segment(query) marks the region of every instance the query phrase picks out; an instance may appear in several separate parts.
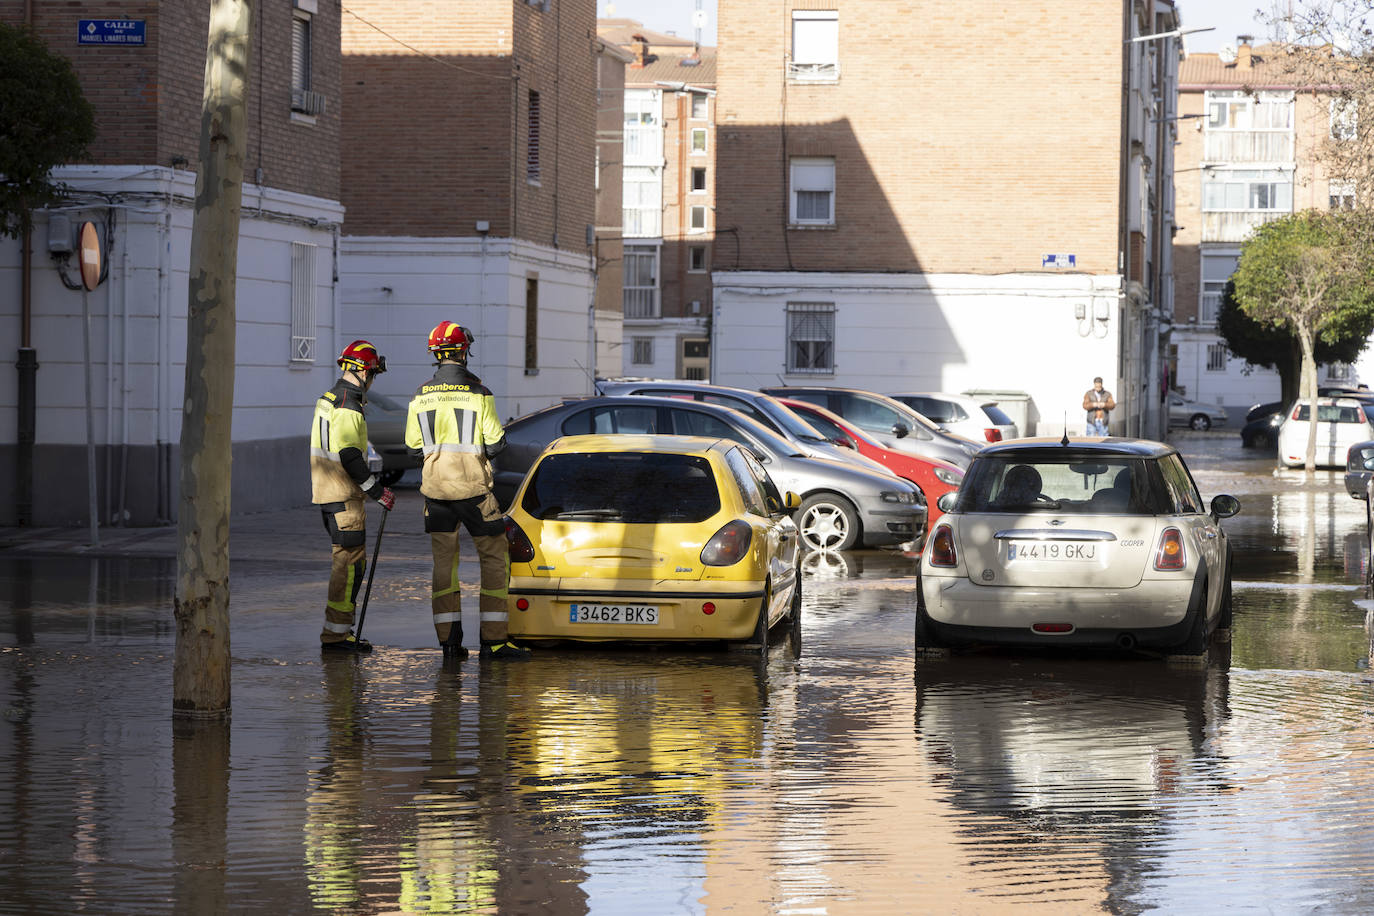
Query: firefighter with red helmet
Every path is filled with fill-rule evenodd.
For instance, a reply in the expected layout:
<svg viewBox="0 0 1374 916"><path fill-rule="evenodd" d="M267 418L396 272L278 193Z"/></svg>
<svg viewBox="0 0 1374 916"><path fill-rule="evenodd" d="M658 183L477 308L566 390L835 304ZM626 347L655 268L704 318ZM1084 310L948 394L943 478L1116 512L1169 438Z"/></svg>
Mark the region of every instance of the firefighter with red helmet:
<svg viewBox="0 0 1374 916"><path fill-rule="evenodd" d="M448 320L434 327L427 344L438 365L432 379L419 387L409 405L405 439L410 448L423 454L421 491L425 498L425 530L430 534L433 558L432 611L436 635L445 656L464 658L458 571L460 525L468 529L478 553L480 572L479 611L482 658L514 659L527 658L530 652L509 639L507 597L510 564L503 516L492 490L494 478L489 460L506 447L505 432L499 420L492 393L466 368L474 338L468 329Z"/></svg>
<svg viewBox="0 0 1374 916"><path fill-rule="evenodd" d="M332 539L332 558L324 625L320 636L323 651L371 652L372 646L353 633L356 599L365 571L365 524L364 495L374 499L388 512L394 506L394 493L370 471L367 461L368 436L364 410L367 392L378 374L386 370L386 360L368 340L357 340L345 347L337 361L342 371L340 379L316 401L310 436L310 459L313 503L320 506L324 524Z"/></svg>

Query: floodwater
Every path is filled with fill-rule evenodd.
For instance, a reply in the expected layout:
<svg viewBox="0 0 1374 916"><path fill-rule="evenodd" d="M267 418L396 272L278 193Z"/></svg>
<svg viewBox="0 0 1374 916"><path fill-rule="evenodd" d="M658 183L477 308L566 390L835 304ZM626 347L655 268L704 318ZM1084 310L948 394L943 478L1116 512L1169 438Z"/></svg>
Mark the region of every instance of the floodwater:
<svg viewBox="0 0 1374 916"><path fill-rule="evenodd" d="M428 624L426 557L400 564L416 581L379 585L366 629L379 648L370 658L321 658L314 646L324 551L313 541L296 556L234 563L233 722L186 724L171 721L172 561L0 555L0 912L715 913L987 912L1010 908L1063 912L1374 911L1374 682L1371 678L1363 505L1345 495L1338 472L1274 474L1271 461L1241 451L1235 432L1181 440L1205 497L1231 491L1245 506L1226 526L1235 546L1235 630L1204 668L1174 667L1156 659L985 655L916 662L912 647L914 559L877 551L808 557L801 634L779 634L767 657L690 651L542 651L529 663L442 663Z"/></svg>

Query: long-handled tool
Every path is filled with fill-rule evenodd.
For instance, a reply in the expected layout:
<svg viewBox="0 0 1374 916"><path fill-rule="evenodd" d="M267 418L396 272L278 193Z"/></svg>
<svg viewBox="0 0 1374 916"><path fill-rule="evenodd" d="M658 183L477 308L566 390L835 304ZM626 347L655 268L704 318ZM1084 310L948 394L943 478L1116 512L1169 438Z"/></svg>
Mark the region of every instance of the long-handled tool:
<svg viewBox="0 0 1374 916"><path fill-rule="evenodd" d="M383 514L379 527L362 603L355 633L357 638L361 639L362 630L370 595L371 588L386 522L390 509L384 509Z"/></svg>

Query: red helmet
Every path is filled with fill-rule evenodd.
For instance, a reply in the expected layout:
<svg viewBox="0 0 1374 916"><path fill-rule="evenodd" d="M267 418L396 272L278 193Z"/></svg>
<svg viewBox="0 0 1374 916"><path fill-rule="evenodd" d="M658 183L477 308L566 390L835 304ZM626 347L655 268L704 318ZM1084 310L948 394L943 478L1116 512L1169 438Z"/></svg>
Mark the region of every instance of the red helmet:
<svg viewBox="0 0 1374 916"><path fill-rule="evenodd" d="M466 358L470 347L475 338L470 330L453 322L445 321L435 327L429 335L428 349L439 358Z"/></svg>
<svg viewBox="0 0 1374 916"><path fill-rule="evenodd" d="M368 341L359 339L346 346L337 361L339 366L344 369L361 372L371 370L379 373L386 371L386 359L378 353L376 347Z"/></svg>

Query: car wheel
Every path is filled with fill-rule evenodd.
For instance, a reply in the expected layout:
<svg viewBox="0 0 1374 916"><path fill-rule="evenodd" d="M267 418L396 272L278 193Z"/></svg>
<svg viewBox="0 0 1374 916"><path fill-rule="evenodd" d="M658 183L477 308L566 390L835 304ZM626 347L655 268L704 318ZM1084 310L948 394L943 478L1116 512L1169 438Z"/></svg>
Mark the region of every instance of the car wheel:
<svg viewBox="0 0 1374 916"><path fill-rule="evenodd" d="M805 499L798 513L797 524L802 542L811 550L846 550L855 546L859 540L860 528L857 513L851 504L844 498L829 494L818 494Z"/></svg>
<svg viewBox="0 0 1374 916"><path fill-rule="evenodd" d="M1189 425L1191 429L1201 431L1209 430L1211 426L1211 422L1210 418L1203 414L1195 414L1190 418Z"/></svg>
<svg viewBox="0 0 1374 916"><path fill-rule="evenodd" d="M385 470L379 475L379 479L383 486L393 486L398 483L405 473L404 469L392 469L390 470Z"/></svg>
<svg viewBox="0 0 1374 916"><path fill-rule="evenodd" d="M1225 579L1219 617L1218 629L1230 630L1233 625L1233 608L1231 574L1231 565L1228 552L1228 560L1225 570Z"/></svg>
<svg viewBox="0 0 1374 916"><path fill-rule="evenodd" d="M1180 660L1201 659L1206 655L1208 643L1207 618L1208 596L1208 586L1205 582L1201 588L1196 606L1190 609L1192 623L1187 638L1180 644L1168 651L1168 655Z"/></svg>
<svg viewBox="0 0 1374 916"><path fill-rule="evenodd" d="M751 648L756 648L760 654L766 654L768 645L769 623L769 611L772 598L771 586L766 584L761 602L758 618L755 630L749 646Z"/></svg>
<svg viewBox="0 0 1374 916"><path fill-rule="evenodd" d="M929 620L923 592L922 578L918 570L916 587L917 603L914 636L914 645L918 655L924 652L943 653L947 650L947 646L935 634Z"/></svg>
<svg viewBox="0 0 1374 916"><path fill-rule="evenodd" d="M802 605L802 575L799 567L795 574L795 580L791 602L789 608L788 619L791 624L795 626L799 624L801 615Z"/></svg>

